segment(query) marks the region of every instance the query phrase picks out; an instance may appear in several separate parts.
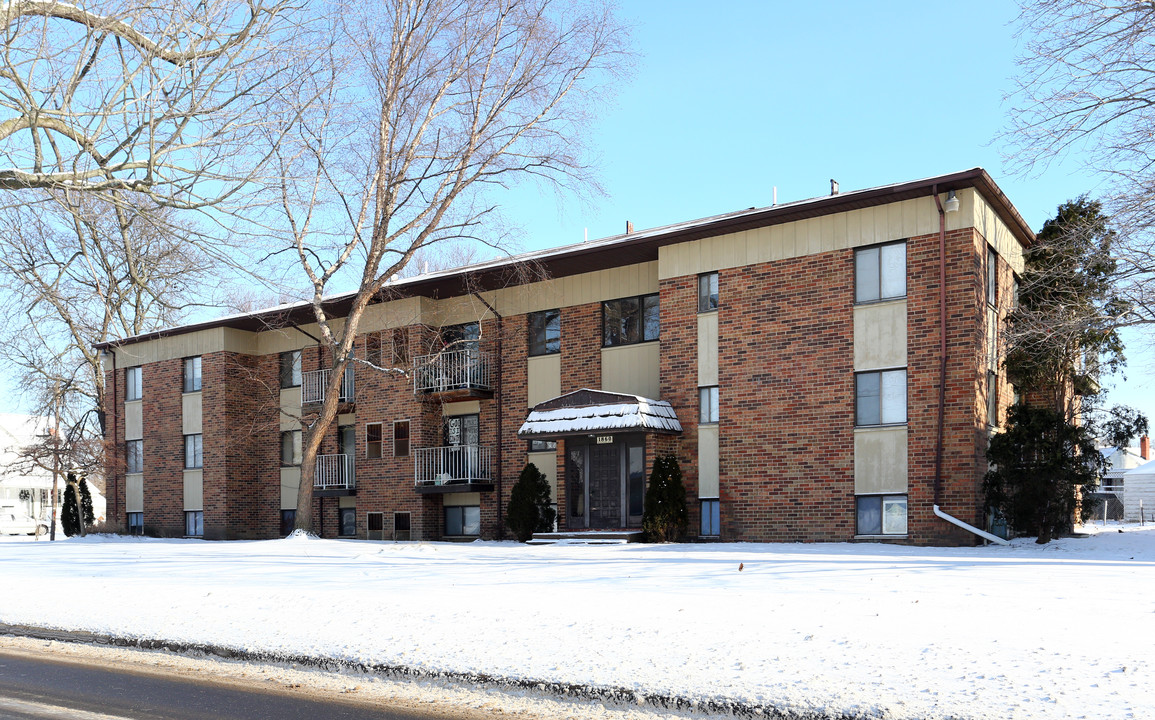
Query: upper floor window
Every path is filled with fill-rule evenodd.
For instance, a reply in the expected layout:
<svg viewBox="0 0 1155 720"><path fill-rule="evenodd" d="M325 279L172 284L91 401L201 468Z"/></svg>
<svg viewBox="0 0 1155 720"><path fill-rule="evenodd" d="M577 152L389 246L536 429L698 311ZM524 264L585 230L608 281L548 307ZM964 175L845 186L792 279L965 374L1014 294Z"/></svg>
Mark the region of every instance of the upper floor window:
<svg viewBox="0 0 1155 720"><path fill-rule="evenodd" d="M382 423L379 422L375 423L367 423L365 427L366 429L366 457L372 459L381 458L383 455L383 442Z"/></svg>
<svg viewBox="0 0 1155 720"><path fill-rule="evenodd" d="M997 270L997 255L993 248L987 247L986 294L987 304L993 307L997 306L998 293Z"/></svg>
<svg viewBox="0 0 1155 720"><path fill-rule="evenodd" d="M126 453L126 473L139 473L143 472L143 440L130 440L125 443Z"/></svg>
<svg viewBox="0 0 1155 720"><path fill-rule="evenodd" d="M718 306L719 293L718 286L718 272L703 274L698 277L698 313L716 310Z"/></svg>
<svg viewBox="0 0 1155 720"><path fill-rule="evenodd" d="M393 328L390 339L391 339L392 361L396 367L404 367L409 363L408 330L404 327Z"/></svg>
<svg viewBox="0 0 1155 720"><path fill-rule="evenodd" d="M402 420L393 422L394 444L394 457L407 457L410 453L410 424L408 420Z"/></svg>
<svg viewBox="0 0 1155 720"><path fill-rule="evenodd" d="M717 386L699 387L700 397L700 411L699 422L702 424L715 424L719 422L719 395Z"/></svg>
<svg viewBox="0 0 1155 720"><path fill-rule="evenodd" d="M185 358L183 361L183 393L199 392L202 388L202 360L200 356Z"/></svg>
<svg viewBox="0 0 1155 720"><path fill-rule="evenodd" d="M383 359L380 333L372 333L367 335L365 340L366 348L366 360L373 365L380 367Z"/></svg>
<svg viewBox="0 0 1155 720"><path fill-rule="evenodd" d="M528 317L529 331L529 355L534 356L552 354L560 352L560 312L556 309L530 313Z"/></svg>
<svg viewBox="0 0 1155 720"><path fill-rule="evenodd" d="M658 293L603 302L603 347L617 346L658 340L660 331L659 300Z"/></svg>
<svg viewBox="0 0 1155 720"><path fill-rule="evenodd" d="M907 369L892 370L857 373L855 377L856 383L856 424L862 426L905 423L907 419Z"/></svg>
<svg viewBox="0 0 1155 720"><path fill-rule="evenodd" d="M125 400L130 401L140 400L142 397L142 368L139 366L127 368L125 372L126 383Z"/></svg>
<svg viewBox="0 0 1155 720"><path fill-rule="evenodd" d="M469 323L447 326L441 329L441 338L443 343L450 350L459 350L470 344L475 344L480 338L480 326L478 322L469 322Z"/></svg>
<svg viewBox="0 0 1155 720"><path fill-rule="evenodd" d="M885 245L862 248L855 251L855 302L862 303L904 297L906 293L906 242L899 242Z"/></svg>
<svg viewBox="0 0 1155 720"><path fill-rule="evenodd" d="M184 436L184 469L198 469L203 467L203 434L190 434Z"/></svg>
<svg viewBox="0 0 1155 720"><path fill-rule="evenodd" d="M298 466L302 463L302 432L298 430L281 431L281 465L285 467Z"/></svg>
<svg viewBox="0 0 1155 720"><path fill-rule="evenodd" d="M302 382L301 350L296 350L281 353L280 358L280 386L284 388L299 387Z"/></svg>

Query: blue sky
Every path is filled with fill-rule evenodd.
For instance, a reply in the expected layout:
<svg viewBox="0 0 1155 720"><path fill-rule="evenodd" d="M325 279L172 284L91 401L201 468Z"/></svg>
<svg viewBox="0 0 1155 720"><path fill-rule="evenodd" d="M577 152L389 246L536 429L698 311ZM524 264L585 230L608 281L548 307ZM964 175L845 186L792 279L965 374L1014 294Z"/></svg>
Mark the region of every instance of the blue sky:
<svg viewBox="0 0 1155 720"><path fill-rule="evenodd" d="M1005 169L997 134L1005 126L1018 49L1013 24L1018 11L1014 2L989 0L965 4L914 2L717 2L705 6L700 2L633 0L622 3L622 13L632 24L639 55L635 75L591 131L606 195L588 203L527 187L501 197L505 215L525 229L524 250L580 242L587 227L591 239L621 233L627 219L640 229L771 203L776 185L779 203L828 194L830 178L838 179L843 192L982 166L989 172L1033 228L1038 229L1062 201L1100 188L1099 178L1081 170L1078 158L1065 159L1035 176L1015 176ZM1128 382L1118 379L1108 401L1130 403L1155 418L1155 369L1140 337L1128 338Z"/></svg>

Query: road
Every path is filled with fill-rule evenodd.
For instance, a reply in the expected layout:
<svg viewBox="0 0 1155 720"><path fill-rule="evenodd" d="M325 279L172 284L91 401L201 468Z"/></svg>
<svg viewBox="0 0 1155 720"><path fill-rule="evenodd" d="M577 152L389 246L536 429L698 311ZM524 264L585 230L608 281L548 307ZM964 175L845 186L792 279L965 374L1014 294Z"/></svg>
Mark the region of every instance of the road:
<svg viewBox="0 0 1155 720"><path fill-rule="evenodd" d="M255 688L140 672L113 666L100 667L72 662L63 662L0 650L0 719L134 720L138 719L183 720L274 718L280 720L309 719L430 720L437 717L454 718L458 715L439 715L358 704L344 703Z"/></svg>

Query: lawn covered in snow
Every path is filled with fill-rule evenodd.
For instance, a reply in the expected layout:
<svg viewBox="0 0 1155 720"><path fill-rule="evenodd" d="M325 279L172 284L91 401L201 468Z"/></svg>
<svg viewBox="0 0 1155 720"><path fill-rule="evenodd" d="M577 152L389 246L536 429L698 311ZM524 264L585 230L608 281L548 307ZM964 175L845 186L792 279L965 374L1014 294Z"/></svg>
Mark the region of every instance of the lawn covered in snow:
<svg viewBox="0 0 1155 720"><path fill-rule="evenodd" d="M870 544L711 544L530 547L513 543L397 543L294 538L256 543L97 537L48 543L0 538L0 621L458 672L614 687L693 698L728 698L785 709L907 718L1155 718L1155 527L1109 525L1090 537L1062 539L1041 547L1023 539L1008 547L916 548Z"/></svg>

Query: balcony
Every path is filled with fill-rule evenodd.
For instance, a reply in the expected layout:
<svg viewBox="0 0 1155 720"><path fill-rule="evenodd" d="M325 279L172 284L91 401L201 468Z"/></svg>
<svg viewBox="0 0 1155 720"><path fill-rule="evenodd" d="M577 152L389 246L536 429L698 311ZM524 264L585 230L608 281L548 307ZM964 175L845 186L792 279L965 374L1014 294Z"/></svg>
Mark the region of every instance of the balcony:
<svg viewBox="0 0 1155 720"><path fill-rule="evenodd" d="M332 370L326 369L302 373L302 404L319 403L325 401L325 394ZM353 402L354 396L354 369L351 365L346 368L340 389L339 402Z"/></svg>
<svg viewBox="0 0 1155 720"><path fill-rule="evenodd" d="M472 492L493 489L493 448L472 445L459 445L443 447L421 448L415 450L415 483L417 491L424 494L437 493Z"/></svg>
<svg viewBox="0 0 1155 720"><path fill-rule="evenodd" d="M317 455L314 473L314 488L319 496L350 495L355 488L354 457L346 454L337 454L333 455Z"/></svg>
<svg viewBox="0 0 1155 720"><path fill-rule="evenodd" d="M476 398L491 398L493 389L492 366L492 353L482 349L478 342L470 342L460 349L446 350L435 354L419 356L414 359L414 393L433 395L445 400Z"/></svg>

